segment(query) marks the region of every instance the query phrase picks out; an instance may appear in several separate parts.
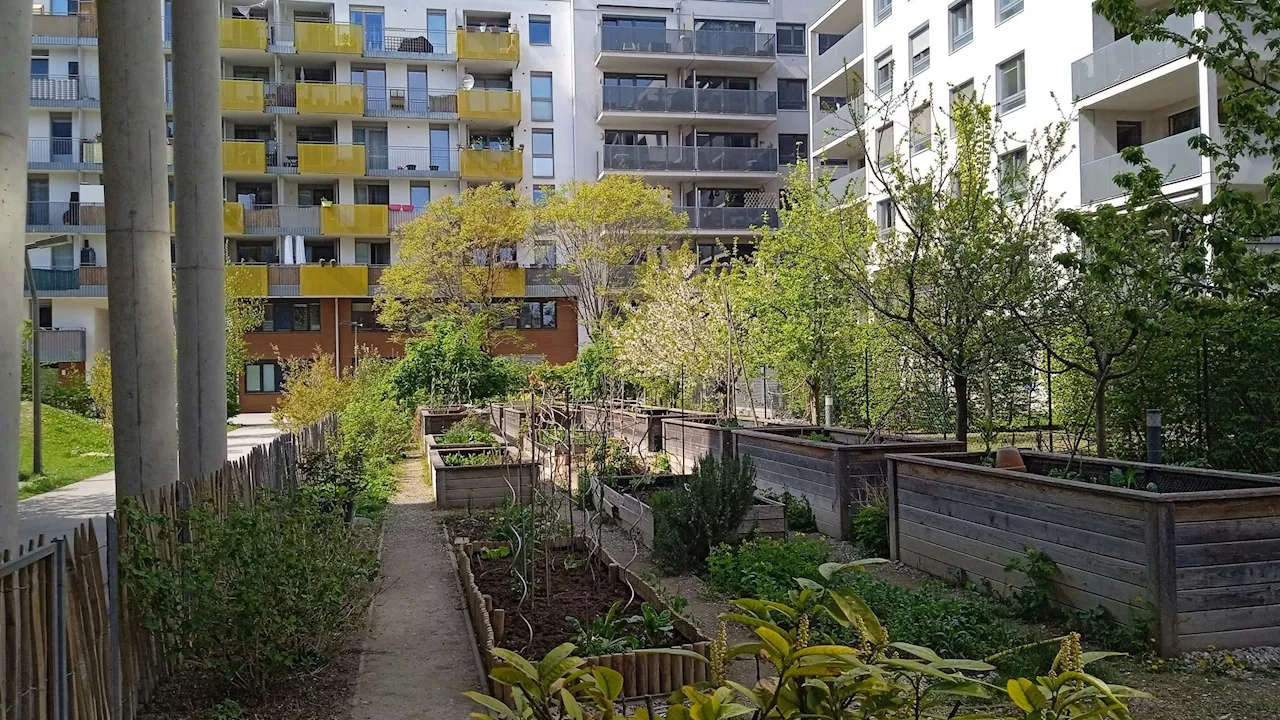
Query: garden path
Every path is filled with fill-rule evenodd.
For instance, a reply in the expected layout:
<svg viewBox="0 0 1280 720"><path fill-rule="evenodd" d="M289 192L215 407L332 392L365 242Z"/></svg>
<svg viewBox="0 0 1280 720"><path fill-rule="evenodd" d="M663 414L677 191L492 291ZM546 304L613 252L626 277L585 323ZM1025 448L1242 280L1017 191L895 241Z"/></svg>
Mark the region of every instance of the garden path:
<svg viewBox="0 0 1280 720"><path fill-rule="evenodd" d="M421 458L409 458L399 465L400 485L387 510L382 539L382 572L387 584L371 607L369 634L365 640L356 691L352 701L352 720L392 720L427 717L462 720L479 707L461 695L464 691L481 689L478 659L464 611L454 567L434 501L434 490L423 481Z"/></svg>

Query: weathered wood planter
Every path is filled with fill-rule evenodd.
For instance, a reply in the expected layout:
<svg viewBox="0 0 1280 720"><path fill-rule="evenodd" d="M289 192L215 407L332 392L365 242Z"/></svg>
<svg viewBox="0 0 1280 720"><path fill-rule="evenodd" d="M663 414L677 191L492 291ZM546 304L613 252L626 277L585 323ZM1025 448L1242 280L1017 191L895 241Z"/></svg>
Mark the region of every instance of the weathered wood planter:
<svg viewBox="0 0 1280 720"><path fill-rule="evenodd" d="M663 420L674 418L714 417L710 414L694 411L646 406L618 406L584 405L582 409L582 422L585 429L602 432L607 430L610 435L623 441L633 453L655 453L664 450Z"/></svg>
<svg viewBox="0 0 1280 720"><path fill-rule="evenodd" d="M496 435L492 436L491 443L441 443L441 435L428 435L425 439L425 446L428 452L435 451L446 454L459 450L493 450L506 445Z"/></svg>
<svg viewBox="0 0 1280 720"><path fill-rule="evenodd" d="M819 531L829 536L843 538L848 534L852 517L863 506L883 499L886 491L886 456L891 453L914 452L945 452L963 450L965 444L953 441L920 440L904 436L874 434L847 428L811 426L780 426L732 430L735 456L751 456L757 472L757 485L769 491L807 498L813 510ZM821 431L831 436L834 442L810 440L800 436Z"/></svg>
<svg viewBox="0 0 1280 720"><path fill-rule="evenodd" d="M654 695L670 695L685 685L707 680L709 664L690 658L630 651L608 655L583 658L589 666L609 667L623 675L622 697L631 698ZM500 663L490 651L501 643L505 633L507 608L495 607L494 598L481 592L471 568L476 553L485 548L502 547L505 543L493 542L475 543L459 538L453 543L465 601L487 676ZM615 562L608 552L588 538L577 537L560 541L556 547L566 547L596 558L609 578L629 585L638 597L636 607L643 600L660 612L669 609L658 592L625 567ZM675 646L710 657L710 641L692 625L673 613L673 626L684 639L694 641ZM512 698L508 688L489 679L487 688L490 695L509 703ZM526 658L536 663L542 658Z"/></svg>
<svg viewBox="0 0 1280 720"><path fill-rule="evenodd" d="M431 478L436 490L437 507L479 507L499 505L510 499L527 504L532 502L534 486L538 476L538 464L521 460L510 446L488 447L481 446L448 450L432 449L428 455ZM451 454L472 455L496 452L500 453L504 463L474 466L446 466L442 455Z"/></svg>
<svg viewBox="0 0 1280 720"><path fill-rule="evenodd" d="M1280 480L1262 476L1097 459L1073 460L1064 455L1021 451L1028 473L982 467L977 454L894 455L890 459L890 537L892 558L944 578L961 572L970 580L990 582L995 590L1007 592L1026 583L1023 574L1005 571L1006 563L1033 547L1046 553L1060 567L1055 600L1085 611L1103 606L1121 623L1139 625L1153 617L1158 651L1167 655L1214 646L1220 648L1280 644ZM1085 478L1106 478L1115 467L1135 480L1137 490L1047 476L1050 469L1069 466Z"/></svg>
<svg viewBox="0 0 1280 720"><path fill-rule="evenodd" d="M645 500L630 493L619 491L609 484L600 482L599 489L602 511L612 517L623 529L636 531L646 547L652 547L654 534L654 518L652 510ZM751 535L784 538L788 529L784 505L778 501L756 495L755 502L738 528L742 537ZM653 488L666 489L688 477L681 475L661 475L653 477ZM625 487L631 478L621 477L616 479L619 487Z"/></svg>
<svg viewBox="0 0 1280 720"><path fill-rule="evenodd" d="M706 418L664 418L662 422L663 446L672 460L672 466L684 472L690 472L698 459L708 455L718 458L733 456L733 427L722 425L723 419L712 417Z"/></svg>
<svg viewBox="0 0 1280 720"><path fill-rule="evenodd" d="M584 445L575 445L571 452L567 443L558 443L548 444L531 442L527 444L531 449L532 457L536 459L540 466L540 477L544 483L552 483L561 488L576 489L580 474L587 462L588 448Z"/></svg>
<svg viewBox="0 0 1280 720"><path fill-rule="evenodd" d="M454 406L432 407L420 406L415 416L415 432L421 449L425 455L425 444L427 436L442 434L451 426L468 415L473 409L466 406L458 405Z"/></svg>

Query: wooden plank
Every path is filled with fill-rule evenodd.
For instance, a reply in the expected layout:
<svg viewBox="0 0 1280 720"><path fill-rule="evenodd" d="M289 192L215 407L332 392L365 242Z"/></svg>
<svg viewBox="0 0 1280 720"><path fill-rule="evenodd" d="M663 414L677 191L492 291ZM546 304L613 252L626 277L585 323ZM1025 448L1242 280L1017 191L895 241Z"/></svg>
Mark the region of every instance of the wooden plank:
<svg viewBox="0 0 1280 720"><path fill-rule="evenodd" d="M1250 562L1280 561L1280 538L1262 540L1217 542L1200 544L1179 544L1176 548L1177 567L1189 567ZM1223 534L1219 539L1234 540L1232 536Z"/></svg>
<svg viewBox="0 0 1280 720"><path fill-rule="evenodd" d="M1197 521L1189 522L1177 522L1175 526L1175 539L1180 546L1184 544L1191 545L1203 543L1214 543L1227 539L1234 541L1266 540L1280 538L1280 516ZM1178 510L1175 504L1175 517Z"/></svg>
<svg viewBox="0 0 1280 720"><path fill-rule="evenodd" d="M1198 634L1236 630L1280 628L1280 604L1268 604L1225 609L1177 613L1177 620L1179 631L1184 634ZM1280 600L1280 597L1272 597L1273 601Z"/></svg>
<svg viewBox="0 0 1280 720"><path fill-rule="evenodd" d="M1256 563L1242 563L1177 569L1177 587L1181 590L1190 590L1204 588L1227 587L1235 585L1250 585L1280 582L1280 562L1260 562Z"/></svg>
<svg viewBox="0 0 1280 720"><path fill-rule="evenodd" d="M1154 605L1156 613L1156 632L1157 650L1163 655L1169 656L1177 653L1177 642L1179 621L1176 608L1177 597L1173 507L1166 503L1151 503L1148 507L1147 535L1146 539L1149 595L1148 600Z"/></svg>
<svg viewBox="0 0 1280 720"><path fill-rule="evenodd" d="M1209 521L1235 519L1250 519L1280 516L1280 490L1239 490L1222 493L1211 493L1195 494L1194 499L1175 501L1175 518L1179 522ZM1227 497L1212 497L1224 495Z"/></svg>
<svg viewBox="0 0 1280 720"><path fill-rule="evenodd" d="M790 447L778 447L771 445L762 445L748 444L740 442L737 448L738 455L749 456L756 462L768 460L788 466L803 469L812 470L822 473L830 472L834 467L836 453L834 448L822 455L818 456L803 452L799 452Z"/></svg>
<svg viewBox="0 0 1280 720"><path fill-rule="evenodd" d="M1210 648L1219 649L1229 649L1245 647L1268 646L1280 646L1280 627L1271 627L1198 634L1183 634L1179 636L1179 651L1186 652Z"/></svg>
<svg viewBox="0 0 1280 720"><path fill-rule="evenodd" d="M1268 604L1280 597L1280 583L1249 585L1234 585L1223 587L1189 590L1180 588L1177 594L1177 608L1179 612L1190 612L1251 606Z"/></svg>

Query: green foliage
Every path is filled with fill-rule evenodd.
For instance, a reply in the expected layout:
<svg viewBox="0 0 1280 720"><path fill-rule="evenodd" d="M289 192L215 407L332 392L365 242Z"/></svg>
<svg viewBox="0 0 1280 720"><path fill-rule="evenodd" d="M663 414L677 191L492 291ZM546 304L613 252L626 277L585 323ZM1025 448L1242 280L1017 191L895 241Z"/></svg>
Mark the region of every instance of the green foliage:
<svg viewBox="0 0 1280 720"><path fill-rule="evenodd" d="M439 438L440 443L448 445L463 444L496 445L492 427L488 421L479 415L469 414L449 427Z"/></svg>
<svg viewBox="0 0 1280 720"><path fill-rule="evenodd" d="M1058 565L1046 553L1034 548L1027 548L1023 556L1011 559L1006 565L1005 570L1009 572L1021 572L1027 577L1027 583L1013 593L1014 611L1020 616L1033 620L1052 619L1055 615L1051 600L1053 596L1053 581L1061 574Z"/></svg>
<svg viewBox="0 0 1280 720"><path fill-rule="evenodd" d="M120 581L137 604L139 620L149 629L165 634L186 665L200 668L238 698L259 698L272 684L293 673L319 667L332 659L344 646L349 633L361 627L378 572L378 556L368 536L349 527L338 513L325 511L307 495L288 497L265 493L252 506L234 502L220 519L212 506L198 505L182 512L178 522L147 514L131 502L120 507L128 533L120 554ZM190 541L179 543L177 561L172 563L158 549L182 527L188 528ZM152 543L146 534L155 532L162 542Z"/></svg>
<svg viewBox="0 0 1280 720"><path fill-rule="evenodd" d="M424 336L407 341L404 358L396 364L390 379L393 397L404 408L425 404L433 405L479 403L503 397L525 383L525 374L513 361L492 356L485 348L488 328L473 318L466 322L440 318L429 323Z"/></svg>
<svg viewBox="0 0 1280 720"><path fill-rule="evenodd" d="M596 478L605 479L643 474L645 469L641 461L630 453L625 443L618 439L597 434L593 436L595 440L588 449L586 460L586 474Z"/></svg>
<svg viewBox="0 0 1280 720"><path fill-rule="evenodd" d="M109 426L113 424L113 406L110 356L107 352L100 350L95 354L89 375L89 390L95 410L95 415L105 424Z"/></svg>
<svg viewBox="0 0 1280 720"><path fill-rule="evenodd" d="M801 439L804 439L817 442L834 443L835 441L832 435L824 431L814 431L800 434Z"/></svg>
<svg viewBox="0 0 1280 720"><path fill-rule="evenodd" d="M30 402L22 402L19 421L19 498L31 497L112 470L114 461L112 432L110 428L101 423L74 413L47 406L42 409L42 441L43 475L32 475L33 408Z"/></svg>
<svg viewBox="0 0 1280 720"><path fill-rule="evenodd" d="M666 572L677 573L701 567L715 546L736 540L741 522L755 501L755 469L750 457L717 459L708 454L700 460L686 483L672 490L656 493L651 499L655 531L653 550L654 562Z"/></svg>
<svg viewBox="0 0 1280 720"><path fill-rule="evenodd" d="M498 451L493 452L471 453L446 453L441 455L441 459L446 466L453 467L474 467L506 464L506 457Z"/></svg>
<svg viewBox="0 0 1280 720"><path fill-rule="evenodd" d="M359 447L372 473L389 473L392 465L400 459L402 451L412 440L413 419L410 411L399 406L394 399L391 378L395 366L392 362L374 357L363 358L347 382L350 387L346 404L338 411L339 429L345 442Z"/></svg>
<svg viewBox="0 0 1280 720"><path fill-rule="evenodd" d="M55 370L49 379L42 378L41 392L43 404L91 418L95 412L94 402L88 385L82 373L76 370L72 370L59 379Z"/></svg>
<svg viewBox="0 0 1280 720"><path fill-rule="evenodd" d="M670 474L672 470L671 456L666 451L661 451L652 459L652 469L655 473L662 474Z"/></svg>
<svg viewBox="0 0 1280 720"><path fill-rule="evenodd" d="M585 625L577 618L570 616L565 619L575 634L571 641L581 649L582 654L588 656L605 655L637 649L667 647L678 641L670 611L658 611L646 601L640 605L641 614L628 617L621 617L622 601L614 602L605 615L596 617Z"/></svg>
<svg viewBox="0 0 1280 720"><path fill-rule="evenodd" d="M858 511L853 520L853 538L860 552L867 557L885 558L889 556L890 549L889 536L889 517L886 505L878 503L865 506Z"/></svg>
<svg viewBox="0 0 1280 720"><path fill-rule="evenodd" d="M709 587L717 592L734 597L749 597L772 601L784 601L795 587L794 577L817 578L820 566L828 560L831 547L821 539L793 537L786 539L756 538L736 546L722 545L715 547L707 560L706 582Z"/></svg>
<svg viewBox="0 0 1280 720"><path fill-rule="evenodd" d="M818 528L815 515L807 496L802 495L796 496L785 490L781 497L781 501L785 506L788 529L793 532L817 532Z"/></svg>

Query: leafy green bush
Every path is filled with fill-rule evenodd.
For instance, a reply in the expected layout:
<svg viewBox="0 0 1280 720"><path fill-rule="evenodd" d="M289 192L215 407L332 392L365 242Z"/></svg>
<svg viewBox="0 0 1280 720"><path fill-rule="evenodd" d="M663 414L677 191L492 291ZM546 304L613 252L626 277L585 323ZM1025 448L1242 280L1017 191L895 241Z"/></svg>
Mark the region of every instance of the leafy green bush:
<svg viewBox="0 0 1280 720"><path fill-rule="evenodd" d="M675 643L677 638L670 610L659 612L648 601L641 604L641 614L625 618L621 616L622 601L614 602L605 615L596 617L586 624L571 615L565 618L574 634L572 641L584 656L606 655L636 649L669 647Z"/></svg>
<svg viewBox="0 0 1280 720"><path fill-rule="evenodd" d="M403 407L410 408L423 404L483 403L506 395L525 383L525 374L514 361L495 357L483 350L488 329L481 323L461 323L452 320L440 319L430 324L424 336L407 342L404 358L396 364L390 380L395 400Z"/></svg>
<svg viewBox="0 0 1280 720"><path fill-rule="evenodd" d="M626 444L615 438L597 437L597 441L590 446L587 452L587 473L593 477L605 479L643 474L645 469L640 459L630 454Z"/></svg>
<svg viewBox="0 0 1280 720"><path fill-rule="evenodd" d="M793 537L782 540L763 538L752 539L736 547L721 545L715 548L707 560L706 582L713 590L734 597L749 597L777 602L786 600L790 591L796 589L795 577L817 578L819 566L828 560L831 547L821 539Z"/></svg>
<svg viewBox="0 0 1280 720"><path fill-rule="evenodd" d="M793 496L789 491L785 491L781 497L781 501L785 506L788 529L795 532L816 532L818 529L815 516L808 498L804 496Z"/></svg>
<svg viewBox="0 0 1280 720"><path fill-rule="evenodd" d="M475 467L491 465L499 465L505 463L505 457L497 452L478 452L476 453L446 453L441 456L444 465L450 467Z"/></svg>
<svg viewBox="0 0 1280 720"><path fill-rule="evenodd" d="M699 461L687 483L672 490L656 493L651 499L655 530L653 553L656 564L667 572L676 573L701 568L715 546L737 540L739 526L754 502L755 486L755 469L750 457L717 459L708 454Z"/></svg>
<svg viewBox="0 0 1280 720"><path fill-rule="evenodd" d="M473 444L496 445L492 429L488 421L479 415L469 414L449 427L439 438L440 442L444 444Z"/></svg>
<svg viewBox="0 0 1280 720"><path fill-rule="evenodd" d="M349 380L350 389L346 403L339 411L339 428L345 443L359 446L371 473L386 473L394 463L398 462L405 447L412 441L413 423L412 413L395 402L392 382L395 363L377 358L364 358Z"/></svg>
<svg viewBox="0 0 1280 720"><path fill-rule="evenodd" d="M887 508L884 504L873 504L862 507L855 516L853 523L853 538L860 552L866 557L888 558L890 551L889 534L889 520Z"/></svg>

